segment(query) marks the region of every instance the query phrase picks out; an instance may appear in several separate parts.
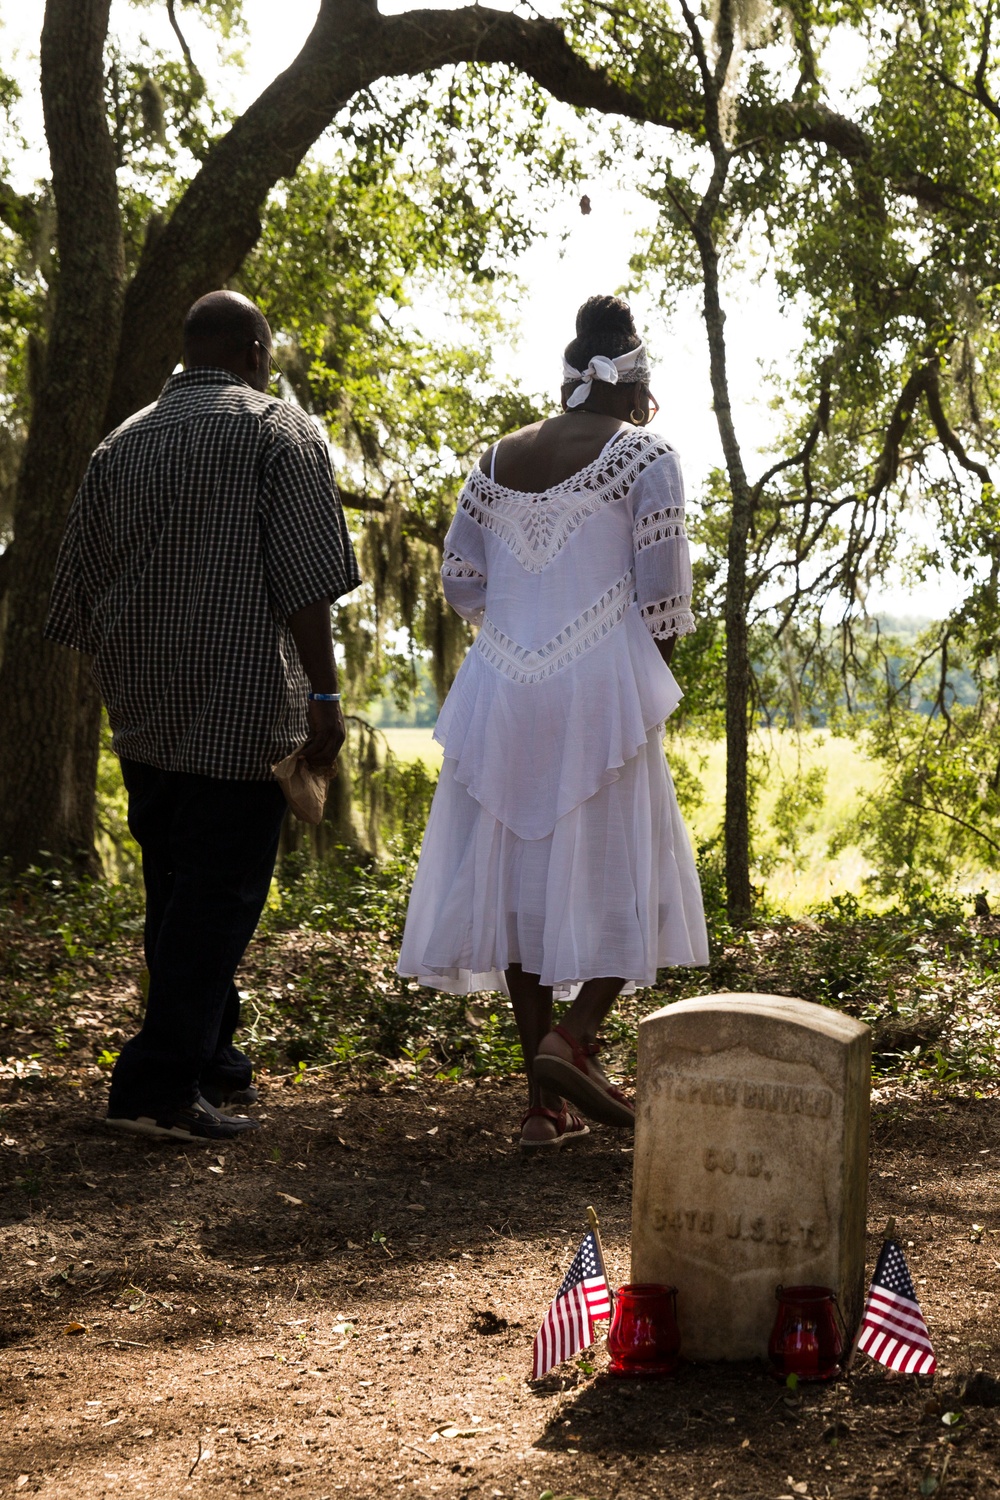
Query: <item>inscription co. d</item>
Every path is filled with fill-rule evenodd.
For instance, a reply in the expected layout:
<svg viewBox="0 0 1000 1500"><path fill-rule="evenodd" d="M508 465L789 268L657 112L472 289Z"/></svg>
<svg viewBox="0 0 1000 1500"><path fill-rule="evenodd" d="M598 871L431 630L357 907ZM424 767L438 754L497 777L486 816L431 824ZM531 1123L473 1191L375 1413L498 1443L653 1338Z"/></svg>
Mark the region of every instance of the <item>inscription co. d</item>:
<svg viewBox="0 0 1000 1500"><path fill-rule="evenodd" d="M680 1102L700 1103L725 1108L741 1108L785 1115L796 1114L827 1119L832 1113L833 1097L831 1090L787 1084L770 1083L733 1078L675 1074L663 1074L658 1081L666 1096Z"/></svg>

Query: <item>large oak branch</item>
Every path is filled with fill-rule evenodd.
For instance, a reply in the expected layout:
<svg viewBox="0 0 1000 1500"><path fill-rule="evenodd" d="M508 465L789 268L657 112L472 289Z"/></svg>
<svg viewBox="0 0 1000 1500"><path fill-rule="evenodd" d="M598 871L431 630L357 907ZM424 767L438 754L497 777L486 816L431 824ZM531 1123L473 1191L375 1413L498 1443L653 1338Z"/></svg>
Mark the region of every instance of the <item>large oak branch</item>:
<svg viewBox="0 0 1000 1500"><path fill-rule="evenodd" d="M161 234L148 246L127 295L122 349L108 412L109 427L154 397L179 354L179 324L193 299L232 278L259 235L259 214L274 184L292 175L309 149L354 95L383 78L416 75L457 63L504 64L519 70L564 103L658 125L696 137L704 132L704 113L685 73L647 86L641 78L624 81L590 63L573 49L558 22L527 18L477 5L454 10L423 10L385 18L366 0L321 0L317 21L294 62L280 74L214 146ZM814 101L786 102L769 111L750 110L739 121L740 138L774 144L807 141L824 144L849 161L867 164L872 156L871 141L855 122Z"/></svg>
<svg viewBox="0 0 1000 1500"><path fill-rule="evenodd" d="M649 112L626 87L593 68L572 50L559 26L477 6L453 11L426 11L386 18L359 0L323 0L315 25L297 58L257 99L212 150L163 231L144 256L127 295L123 347L108 415L111 426L153 397L178 356L179 321L191 300L231 278L258 237L260 210L276 182L293 174L306 152L353 96L382 78L413 75L458 62L507 63L534 78L558 98L571 104L648 119ZM695 123L688 110L679 118L661 109L660 123L692 128Z"/></svg>
<svg viewBox="0 0 1000 1500"><path fill-rule="evenodd" d="M308 150L352 96L382 78L415 75L457 63L500 63L515 67L563 102L698 135L703 119L683 78L672 89L659 84L654 95L637 83L627 84L594 66L573 50L558 24L476 6L453 10L425 10L385 18L363 0L323 0L315 25L297 58L258 98L213 149L177 207L167 227L146 252L127 297L123 347L108 416L110 426L153 397L178 356L179 324L191 300L232 277L259 235L259 213L274 184L293 173ZM850 157L865 155L865 138L854 124L817 105L787 105L770 122L771 137L823 140Z"/></svg>

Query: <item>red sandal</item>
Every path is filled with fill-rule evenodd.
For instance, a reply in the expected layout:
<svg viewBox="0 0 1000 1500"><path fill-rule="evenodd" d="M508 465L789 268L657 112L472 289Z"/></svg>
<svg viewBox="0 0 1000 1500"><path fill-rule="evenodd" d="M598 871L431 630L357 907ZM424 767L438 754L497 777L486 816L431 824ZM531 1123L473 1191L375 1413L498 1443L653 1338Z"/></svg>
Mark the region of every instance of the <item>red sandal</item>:
<svg viewBox="0 0 1000 1500"><path fill-rule="evenodd" d="M544 1118L554 1122L556 1134L552 1137L538 1140L526 1140L522 1134L519 1141L521 1152L528 1154L558 1150L576 1140L581 1139L590 1133L589 1128L579 1116L569 1113L565 1102L558 1112L542 1106L533 1106L526 1111L521 1121L521 1132L529 1118Z"/></svg>
<svg viewBox="0 0 1000 1500"><path fill-rule="evenodd" d="M533 1073L538 1082L562 1095L591 1119L605 1124L634 1128L634 1105L618 1087L592 1078L587 1065L588 1059L597 1055L600 1050L600 1042L582 1043L561 1025L556 1025L550 1034L558 1035L571 1048L571 1061L549 1054L539 1053L534 1060Z"/></svg>

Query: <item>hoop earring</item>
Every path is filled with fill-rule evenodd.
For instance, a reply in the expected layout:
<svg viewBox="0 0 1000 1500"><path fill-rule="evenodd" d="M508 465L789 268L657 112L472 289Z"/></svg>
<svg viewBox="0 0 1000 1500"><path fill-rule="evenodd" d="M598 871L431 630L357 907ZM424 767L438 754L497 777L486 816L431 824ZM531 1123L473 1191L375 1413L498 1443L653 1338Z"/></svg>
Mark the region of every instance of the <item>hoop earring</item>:
<svg viewBox="0 0 1000 1500"><path fill-rule="evenodd" d="M638 412L633 408L630 413L630 417L634 425L639 426L645 426L648 420L648 413Z"/></svg>

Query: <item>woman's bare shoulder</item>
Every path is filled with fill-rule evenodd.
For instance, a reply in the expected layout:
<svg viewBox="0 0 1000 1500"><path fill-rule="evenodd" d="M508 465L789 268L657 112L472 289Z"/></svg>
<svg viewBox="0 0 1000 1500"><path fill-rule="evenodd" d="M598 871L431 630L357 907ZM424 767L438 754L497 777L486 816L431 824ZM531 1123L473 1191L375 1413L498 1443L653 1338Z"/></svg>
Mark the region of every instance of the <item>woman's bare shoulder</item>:
<svg viewBox="0 0 1000 1500"><path fill-rule="evenodd" d="M523 427L503 436L498 442L517 448L534 442L547 426L552 418L544 418ZM478 467L485 473L489 475L493 450L498 445L494 444L486 450L480 459Z"/></svg>

